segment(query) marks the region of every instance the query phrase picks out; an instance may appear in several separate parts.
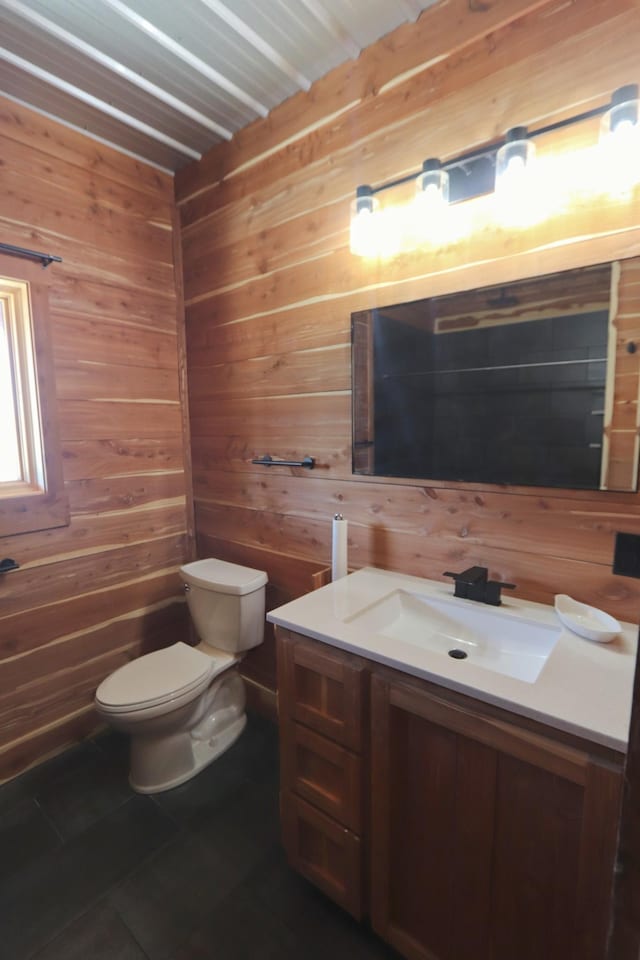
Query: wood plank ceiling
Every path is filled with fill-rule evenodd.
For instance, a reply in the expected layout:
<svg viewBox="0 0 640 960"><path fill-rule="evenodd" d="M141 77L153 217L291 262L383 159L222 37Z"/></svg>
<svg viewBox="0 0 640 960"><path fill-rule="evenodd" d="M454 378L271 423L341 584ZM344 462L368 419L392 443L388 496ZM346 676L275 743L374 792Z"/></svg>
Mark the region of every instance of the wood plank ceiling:
<svg viewBox="0 0 640 960"><path fill-rule="evenodd" d="M434 0L284 0L103 0L0 0L0 93L168 171L174 171L261 116L346 60L357 57L362 49L405 22L415 20Z"/></svg>

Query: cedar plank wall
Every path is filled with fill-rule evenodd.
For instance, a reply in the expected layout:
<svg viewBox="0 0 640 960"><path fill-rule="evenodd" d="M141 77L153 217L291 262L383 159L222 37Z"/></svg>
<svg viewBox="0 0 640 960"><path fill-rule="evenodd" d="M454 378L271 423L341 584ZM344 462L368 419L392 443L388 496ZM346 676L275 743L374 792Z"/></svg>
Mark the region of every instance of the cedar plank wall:
<svg viewBox="0 0 640 960"><path fill-rule="evenodd" d="M354 567L371 564L438 579L443 570L485 564L497 578L517 583L519 596L552 603L555 592L566 592L629 620L640 615L638 582L610 575L614 530L640 531L640 498L635 493L575 492L426 482L396 483L352 477L350 459L350 312L640 253L639 204L607 201L576 206L527 231L502 231L485 222L472 236L447 249L411 253L381 264L363 263L348 252L349 205L358 183L380 183L418 168L426 155L450 156L495 138L514 124L537 125L608 102L614 88L637 79L640 18L633 0L538 0L449 0L425 11L416 24L404 26L234 137L176 175L176 185L182 228L196 527L200 555L212 554L265 568L277 589L270 603L296 594L299 564L329 563L331 517L338 508L349 521L349 564ZM267 645L246 660L247 672L266 686L275 686L272 651ZM250 457L266 453L284 458L317 457L315 470L251 466ZM597 134L592 126L564 131L556 149L569 147Z"/></svg>
<svg viewBox="0 0 640 960"><path fill-rule="evenodd" d="M135 655L189 635L177 566L190 556L187 526L185 464L178 354L183 328L177 321L172 232L173 196L172 178L7 100L0 99L0 130L2 166L1 240L62 255L63 263L48 267L56 382L65 484L71 511L70 527L0 538L0 556L15 557L22 569L0 579L0 781L84 735L98 724L92 705L95 688L106 675Z"/></svg>

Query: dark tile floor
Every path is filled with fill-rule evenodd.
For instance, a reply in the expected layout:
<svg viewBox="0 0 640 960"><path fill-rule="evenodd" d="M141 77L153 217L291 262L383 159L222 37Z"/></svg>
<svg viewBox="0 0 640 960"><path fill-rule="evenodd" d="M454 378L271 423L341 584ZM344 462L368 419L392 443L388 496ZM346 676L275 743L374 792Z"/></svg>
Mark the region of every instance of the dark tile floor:
<svg viewBox="0 0 640 960"><path fill-rule="evenodd" d="M370 960L389 960L398 956L288 868L279 843L276 728L253 716L241 738L230 750L191 782L154 798L135 795L127 784L127 741L112 732L76 747L0 787L0 956L18 960L289 960L293 958Z"/></svg>

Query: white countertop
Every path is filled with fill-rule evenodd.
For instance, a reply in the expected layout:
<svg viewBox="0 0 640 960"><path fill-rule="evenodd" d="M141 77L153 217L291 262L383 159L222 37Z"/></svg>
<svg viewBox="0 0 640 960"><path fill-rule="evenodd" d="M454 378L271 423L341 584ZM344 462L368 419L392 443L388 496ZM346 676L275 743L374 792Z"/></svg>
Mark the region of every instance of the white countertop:
<svg viewBox="0 0 640 960"><path fill-rule="evenodd" d="M366 630L349 619L396 589L441 599L453 597L453 585L368 567L356 572L267 613L269 621L309 637L504 708L616 750L626 752L628 739L638 628L636 624L622 623L622 634L609 643L598 643L581 638L563 627L551 606L523 600L508 595L500 607L487 607L474 601L456 600L457 604L490 610L508 618L519 617L558 628L559 636L537 680L532 683L495 672L469 660L454 660L441 651L432 650Z"/></svg>

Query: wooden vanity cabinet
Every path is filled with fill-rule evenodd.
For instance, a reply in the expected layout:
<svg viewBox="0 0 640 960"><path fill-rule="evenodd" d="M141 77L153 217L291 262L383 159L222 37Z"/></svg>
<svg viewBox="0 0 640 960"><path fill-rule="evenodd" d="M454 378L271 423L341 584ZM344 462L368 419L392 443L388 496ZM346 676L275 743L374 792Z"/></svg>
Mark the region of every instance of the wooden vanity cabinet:
<svg viewBox="0 0 640 960"><path fill-rule="evenodd" d="M281 771L281 813L284 845L290 865L314 883L356 918L362 918L365 909L364 896L365 812L364 808L365 752L369 676L367 662L277 627Z"/></svg>
<svg viewBox="0 0 640 960"><path fill-rule="evenodd" d="M604 960L622 779L617 755L594 756L589 747L572 745L540 732L539 725L520 725L513 716L394 672L377 670L372 679L371 832L371 913L374 930L412 960Z"/></svg>
<svg viewBox="0 0 640 960"><path fill-rule="evenodd" d="M369 916L376 932L411 960L604 960L624 757L478 701L278 628L279 705L281 752L281 808L284 844L290 864L356 917Z"/></svg>

